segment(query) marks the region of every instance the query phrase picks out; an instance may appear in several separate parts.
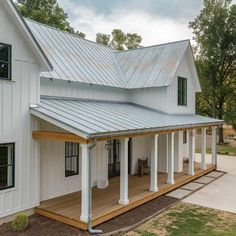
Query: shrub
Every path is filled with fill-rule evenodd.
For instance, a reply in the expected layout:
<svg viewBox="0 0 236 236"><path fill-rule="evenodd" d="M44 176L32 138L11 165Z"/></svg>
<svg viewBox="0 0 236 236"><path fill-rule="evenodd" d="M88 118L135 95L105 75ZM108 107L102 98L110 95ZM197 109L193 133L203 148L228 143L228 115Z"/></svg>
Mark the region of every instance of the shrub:
<svg viewBox="0 0 236 236"><path fill-rule="evenodd" d="M19 215L18 213L13 221L12 220L11 226L13 230L17 232L21 232L25 230L28 226L28 217L27 215L23 213L19 213Z"/></svg>

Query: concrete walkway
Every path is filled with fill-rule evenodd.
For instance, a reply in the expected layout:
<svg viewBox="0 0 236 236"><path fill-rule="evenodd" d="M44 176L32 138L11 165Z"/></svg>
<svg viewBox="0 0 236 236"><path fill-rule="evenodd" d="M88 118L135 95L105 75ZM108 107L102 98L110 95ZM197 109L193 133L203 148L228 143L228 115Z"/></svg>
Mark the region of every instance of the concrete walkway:
<svg viewBox="0 0 236 236"><path fill-rule="evenodd" d="M195 204L207 207L229 212L236 213L236 157L228 156L218 155L218 170L228 172L218 179L186 198L182 201L185 202ZM196 160L200 162L200 154L196 154ZM210 162L210 155L207 156L207 162L211 163Z"/></svg>

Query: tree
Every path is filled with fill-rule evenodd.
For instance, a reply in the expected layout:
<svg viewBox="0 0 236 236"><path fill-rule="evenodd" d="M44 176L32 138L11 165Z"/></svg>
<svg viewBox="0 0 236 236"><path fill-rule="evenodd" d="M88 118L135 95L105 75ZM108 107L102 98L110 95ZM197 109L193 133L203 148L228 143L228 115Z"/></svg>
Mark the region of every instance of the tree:
<svg viewBox="0 0 236 236"><path fill-rule="evenodd" d="M96 42L100 43L104 45L110 46L118 50L122 51L126 49L132 49L141 47L140 42L141 44L142 38L142 37L135 33L133 34L129 33L125 34L122 30L118 29L114 29L111 34L112 35L107 34L99 33L96 34Z"/></svg>
<svg viewBox="0 0 236 236"><path fill-rule="evenodd" d="M25 17L36 21L45 24L59 29L65 31L76 34L80 36L85 37L85 34L81 32L76 31L71 27L69 22L67 21L68 17L67 12L66 14L62 8L61 8L57 2L57 0L17 0L16 5L23 17Z"/></svg>
<svg viewBox="0 0 236 236"><path fill-rule="evenodd" d="M209 116L210 110L213 117L221 119L227 118L227 109L227 104L231 99L235 100L235 96L233 96L233 87L235 86L236 52L236 5L230 0L204 0L204 7L194 21L189 23L189 27L193 30L194 38L197 44L197 53L196 51L198 70L203 93L197 97L198 113L207 113ZM219 143L223 142L223 129L222 126L219 130Z"/></svg>
<svg viewBox="0 0 236 236"><path fill-rule="evenodd" d="M127 48L128 49L132 49L141 47L140 46L140 44L142 40L142 37L136 34L137 33L131 34L132 33L127 33L125 44Z"/></svg>
<svg viewBox="0 0 236 236"><path fill-rule="evenodd" d="M111 46L116 49L122 51L125 49L124 44L126 40L126 36L124 32L122 30L118 29L114 29L111 34L112 34Z"/></svg>
<svg viewBox="0 0 236 236"><path fill-rule="evenodd" d="M110 35L101 33L97 33L96 36L96 42L97 42L104 45L108 46L110 42Z"/></svg>

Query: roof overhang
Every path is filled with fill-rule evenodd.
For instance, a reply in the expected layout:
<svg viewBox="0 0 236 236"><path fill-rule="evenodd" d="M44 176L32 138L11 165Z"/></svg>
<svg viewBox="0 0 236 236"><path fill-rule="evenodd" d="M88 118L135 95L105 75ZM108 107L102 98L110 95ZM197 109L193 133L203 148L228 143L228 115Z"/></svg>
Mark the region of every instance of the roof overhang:
<svg viewBox="0 0 236 236"><path fill-rule="evenodd" d="M16 24L19 28L22 33L23 36L28 43L29 41L29 45L32 50L37 58L40 64L40 70L43 71L51 71L53 68L47 57L43 51L35 38L28 27L23 18L18 11L13 1L11 0L0 0L2 2L1 3L7 11L9 15L13 18Z"/></svg>
<svg viewBox="0 0 236 236"><path fill-rule="evenodd" d="M41 99L41 104L37 107L31 107L30 112L34 115L69 132L77 135L87 140L94 139L103 140L107 140L116 138L129 137L175 132L182 130L194 129L217 126L224 124L224 121L196 115L174 115L163 113L159 111L134 104L117 102L88 100L68 99L46 97Z"/></svg>

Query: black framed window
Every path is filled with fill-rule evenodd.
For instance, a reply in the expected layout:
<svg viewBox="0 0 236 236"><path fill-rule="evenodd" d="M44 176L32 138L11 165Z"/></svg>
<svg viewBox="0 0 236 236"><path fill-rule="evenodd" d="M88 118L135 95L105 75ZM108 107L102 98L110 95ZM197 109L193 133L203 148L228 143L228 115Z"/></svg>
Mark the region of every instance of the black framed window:
<svg viewBox="0 0 236 236"><path fill-rule="evenodd" d="M183 144L186 144L187 142L187 131L185 129L183 132Z"/></svg>
<svg viewBox="0 0 236 236"><path fill-rule="evenodd" d="M65 177L73 176L74 175L78 175L79 173L79 144L77 143L70 142L66 142L65 145Z"/></svg>
<svg viewBox="0 0 236 236"><path fill-rule="evenodd" d="M6 189L14 187L15 179L15 173L14 175L15 169L15 151L14 144L12 143L10 144L0 144L0 190Z"/></svg>
<svg viewBox="0 0 236 236"><path fill-rule="evenodd" d="M0 43L0 79L11 80L11 45L7 45L7 44Z"/></svg>
<svg viewBox="0 0 236 236"><path fill-rule="evenodd" d="M187 79L182 77L178 77L178 105L181 105L186 106L187 104Z"/></svg>

